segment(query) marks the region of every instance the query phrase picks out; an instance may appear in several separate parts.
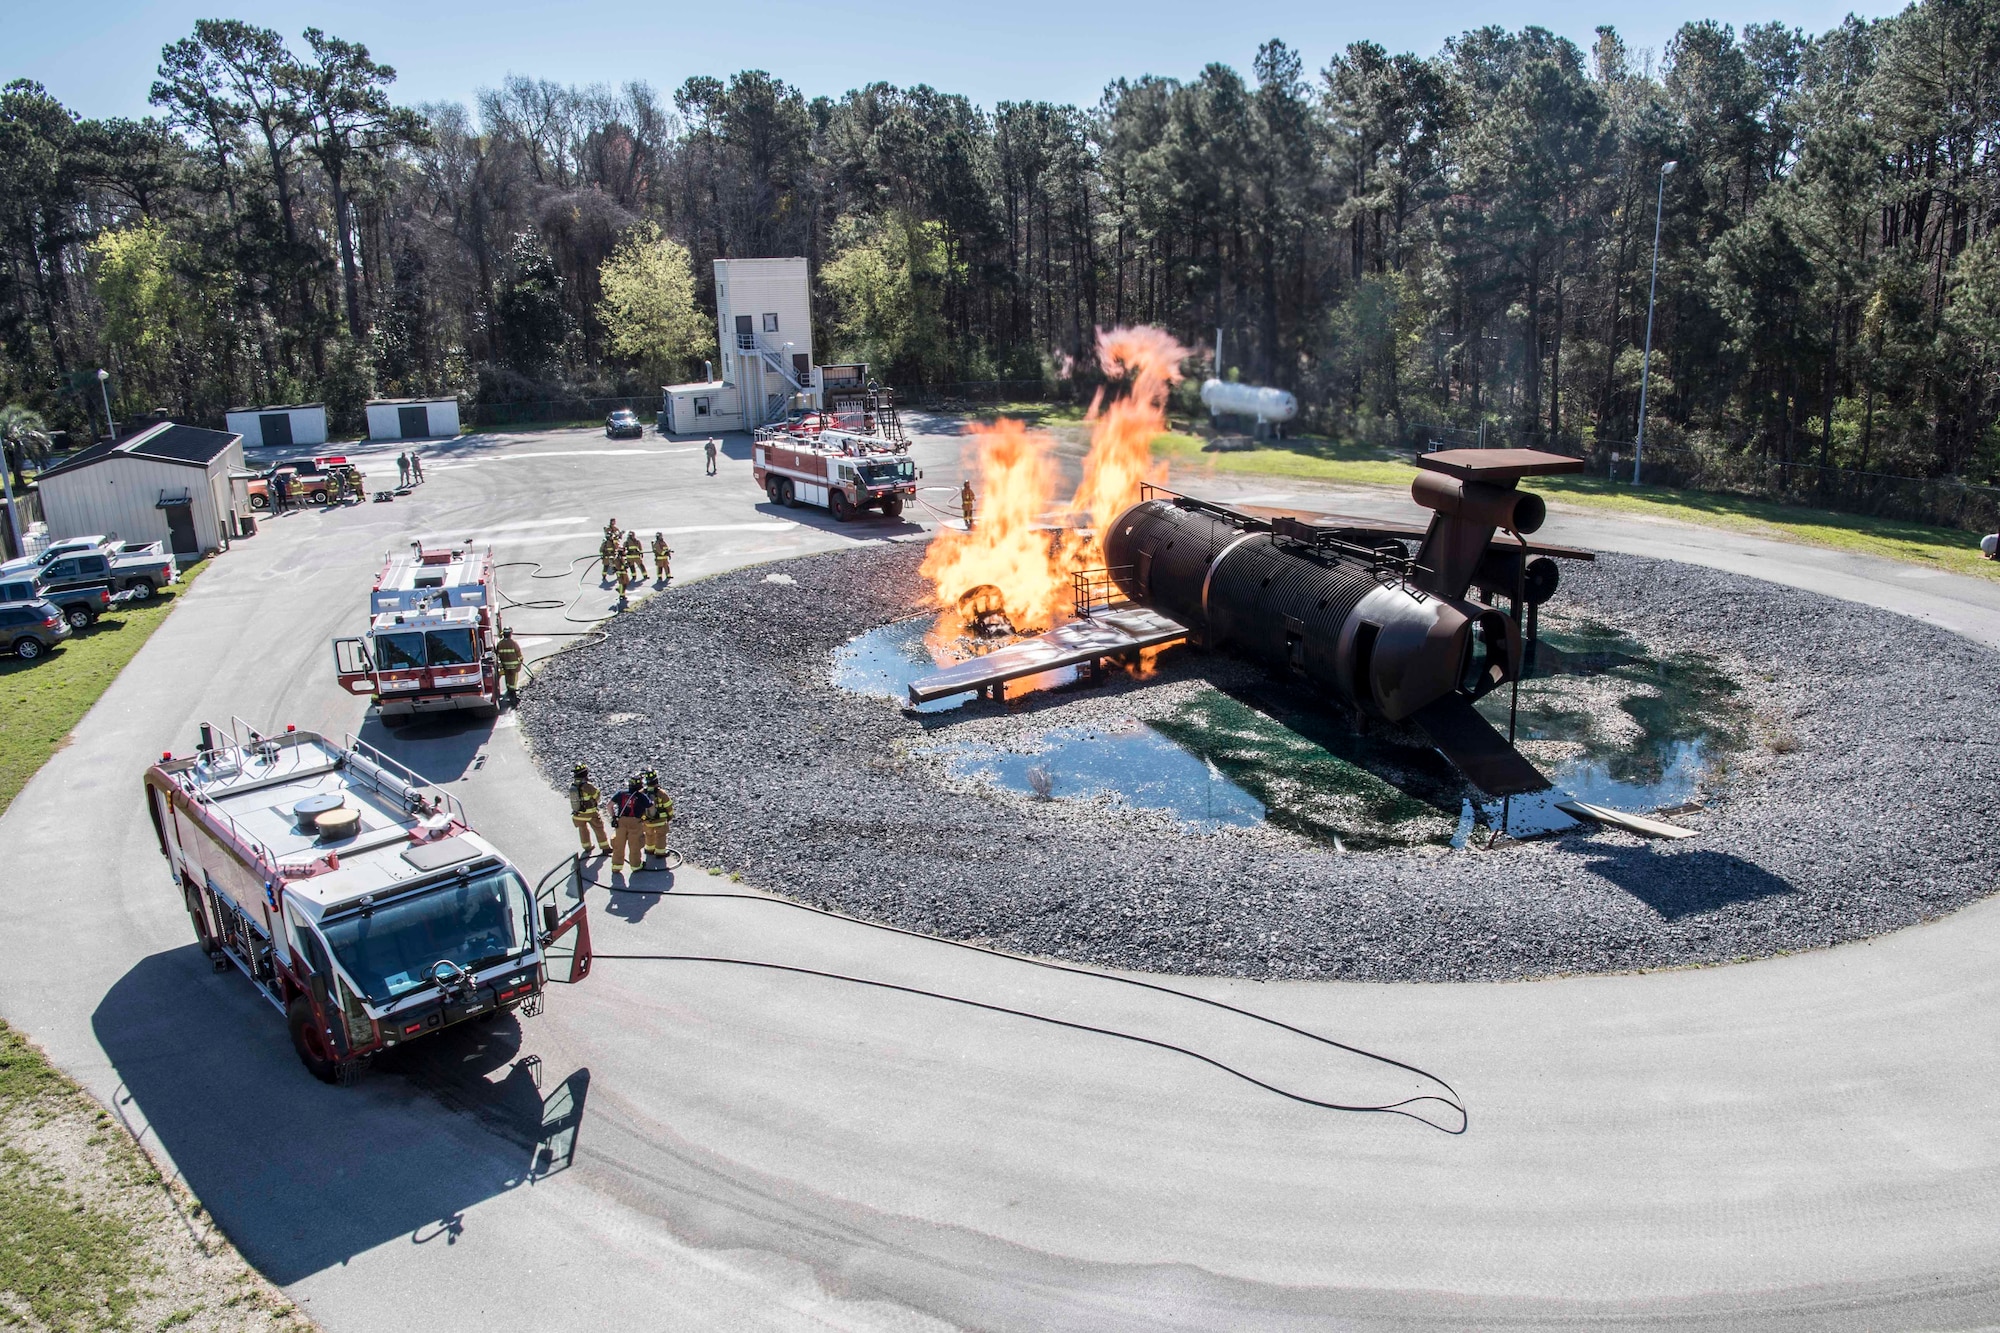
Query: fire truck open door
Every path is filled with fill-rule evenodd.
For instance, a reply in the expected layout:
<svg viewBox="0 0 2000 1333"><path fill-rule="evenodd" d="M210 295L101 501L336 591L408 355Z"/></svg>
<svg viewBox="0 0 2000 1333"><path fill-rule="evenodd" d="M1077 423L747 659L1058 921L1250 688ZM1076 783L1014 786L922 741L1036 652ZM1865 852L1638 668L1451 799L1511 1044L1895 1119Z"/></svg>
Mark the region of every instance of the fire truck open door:
<svg viewBox="0 0 2000 1333"><path fill-rule="evenodd" d="M565 877L547 876L536 889L536 907L541 930L541 947L548 982L560 984L574 984L586 978L591 968L592 952L586 907L584 903L581 858L572 855Z"/></svg>
<svg viewBox="0 0 2000 1333"><path fill-rule="evenodd" d="M365 641L357 637L344 637L333 640L333 647L337 674L343 687L356 694L380 695L379 680Z"/></svg>

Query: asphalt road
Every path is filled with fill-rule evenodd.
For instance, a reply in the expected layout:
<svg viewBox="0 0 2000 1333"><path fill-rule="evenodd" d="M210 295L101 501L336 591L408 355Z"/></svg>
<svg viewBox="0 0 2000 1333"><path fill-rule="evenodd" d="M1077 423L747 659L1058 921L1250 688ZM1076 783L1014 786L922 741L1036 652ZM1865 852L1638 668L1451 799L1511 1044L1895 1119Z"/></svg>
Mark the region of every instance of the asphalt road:
<svg viewBox="0 0 2000 1333"><path fill-rule="evenodd" d="M735 964L610 959L530 1022L501 1021L411 1047L345 1091L314 1083L291 1054L281 1019L235 975L213 975L196 949L140 804L139 771L208 717L363 733L459 791L475 822L535 873L567 855L570 825L508 724L427 724L386 734L333 686L328 640L361 624L365 590L384 553L420 535L490 538L500 560L540 562L504 571L510 593L567 603L511 616L535 656L608 609L608 591L568 574L607 516L673 542L680 577L922 530L769 508L751 483L740 436L711 480L696 445L575 433L470 439L427 452L430 481L397 503L283 516L217 562L0 822L0 1009L112 1108L199 1195L247 1255L331 1330L474 1322L564 1328L1239 1328L1457 1326L1973 1327L2000 1319L2000 903L1862 945L1726 968L1503 985L1415 986L1174 981L1430 1072L1467 1108L1467 1129L1300 1105L1175 1051L923 997L921 989L1172 1042L1321 1100L1378 1103L1432 1087L1418 1076L1172 997L897 936L754 899L590 895L598 950L759 960L908 987L897 991ZM1907 611L2000 645L2000 592L1992 584L1699 528L1558 510L1549 538L1711 563ZM1379 493L1195 479L1189 489L1351 512L1400 503ZM956 488L956 441L919 442L927 483ZM683 869L678 891L744 892Z"/></svg>

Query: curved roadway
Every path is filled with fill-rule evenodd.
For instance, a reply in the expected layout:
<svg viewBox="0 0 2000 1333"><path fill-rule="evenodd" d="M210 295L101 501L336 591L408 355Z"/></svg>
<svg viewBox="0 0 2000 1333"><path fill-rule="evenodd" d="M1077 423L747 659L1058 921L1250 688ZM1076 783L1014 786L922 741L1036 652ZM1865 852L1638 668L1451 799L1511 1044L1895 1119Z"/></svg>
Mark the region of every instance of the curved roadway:
<svg viewBox="0 0 2000 1333"><path fill-rule="evenodd" d="M198 955L141 808L139 771L163 749L188 749L196 721L236 713L263 724L358 730L363 709L332 686L327 640L354 627L381 553L421 534L490 538L502 559L565 564L592 551L602 518L670 532L682 576L919 529L843 525L761 505L738 443L711 480L693 446L572 434L471 439L431 451L430 482L397 504L284 517L216 562L0 822L0 1010L110 1106L198 1194L250 1258L331 1330L468 1322L563 1328L1252 1328L1458 1326L1974 1327L2000 1315L2000 902L1864 944L1735 967L1517 984L1445 986L1174 981L1427 1070L1450 1084L1470 1115L1463 1135L1396 1117L1331 1112L1285 1100L1182 1054L893 991L729 964L605 959L587 985L551 995L545 1016L416 1045L345 1091L313 1083L291 1055L279 1015ZM1325 1101L1393 1101L1423 1080L1183 1001L881 932L762 901L593 893L595 940L603 953L718 955L842 973L1177 1041ZM1712 563L1905 611L2000 646L2000 585L1707 529L1557 510L1553 539ZM565 813L504 721L497 727L429 727L388 741L431 776L453 780L476 821L529 869L556 864L571 844ZM1395 497L1233 480L1215 493L1355 512ZM503 582L520 598L560 586L587 620L609 597L513 567ZM535 654L581 626L541 609L514 615ZM931 482L955 487L957 443L935 435L917 447ZM677 889L743 892L689 868Z"/></svg>

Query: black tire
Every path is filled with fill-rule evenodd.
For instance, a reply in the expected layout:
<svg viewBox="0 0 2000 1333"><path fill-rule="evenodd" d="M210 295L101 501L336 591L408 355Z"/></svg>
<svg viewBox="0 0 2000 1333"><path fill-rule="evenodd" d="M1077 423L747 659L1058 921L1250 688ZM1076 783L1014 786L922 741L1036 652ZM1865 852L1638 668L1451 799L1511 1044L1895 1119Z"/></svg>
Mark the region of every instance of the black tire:
<svg viewBox="0 0 2000 1333"><path fill-rule="evenodd" d="M797 502L794 484L789 478L784 478L779 481L780 489L780 504L786 507L795 507Z"/></svg>
<svg viewBox="0 0 2000 1333"><path fill-rule="evenodd" d="M766 483L766 494L771 504L776 505L782 504L782 494L781 479L776 477L768 477Z"/></svg>
<svg viewBox="0 0 2000 1333"><path fill-rule="evenodd" d="M293 996L286 1009L287 1023L295 1050L308 1071L319 1081L331 1084L341 1081L340 1063L326 1046L324 1036L316 1028L312 1019L310 1002L305 995Z"/></svg>
<svg viewBox="0 0 2000 1333"><path fill-rule="evenodd" d="M141 602L146 602L151 600L155 594L155 587L149 579L139 578L128 581L124 590L134 593L134 600Z"/></svg>
<svg viewBox="0 0 2000 1333"><path fill-rule="evenodd" d="M96 616L87 608L81 605L73 605L64 609L63 615L74 630L79 631L87 628L95 622Z"/></svg>
<svg viewBox="0 0 2000 1333"><path fill-rule="evenodd" d="M856 509L843 490L832 487L829 491L829 508L836 521L844 523L852 521L856 516Z"/></svg>
<svg viewBox="0 0 2000 1333"><path fill-rule="evenodd" d="M880 504L881 512L890 519L899 519L904 511L904 501L900 495L889 495L882 498Z"/></svg>
<svg viewBox="0 0 2000 1333"><path fill-rule="evenodd" d="M39 640L29 636L24 636L14 641L13 648L16 655L23 660L35 660L43 656L47 650Z"/></svg>

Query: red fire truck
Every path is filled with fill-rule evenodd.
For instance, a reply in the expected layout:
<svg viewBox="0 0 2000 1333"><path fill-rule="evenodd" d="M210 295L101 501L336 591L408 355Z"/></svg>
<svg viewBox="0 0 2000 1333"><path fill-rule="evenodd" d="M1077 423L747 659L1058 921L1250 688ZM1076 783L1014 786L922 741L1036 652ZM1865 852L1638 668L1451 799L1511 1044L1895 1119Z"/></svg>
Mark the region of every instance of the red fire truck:
<svg viewBox="0 0 2000 1333"><path fill-rule="evenodd" d="M414 554L388 558L370 593L370 628L365 636L334 639L335 664L340 685L354 694L367 694L384 718L463 709L499 712L501 682L494 650L502 630L491 550L476 552L469 547L425 547L415 543Z"/></svg>
<svg viewBox="0 0 2000 1333"><path fill-rule="evenodd" d="M753 439L753 474L774 505L810 504L829 508L836 519L846 523L871 507L895 519L915 497L920 474L909 457L881 436L845 429L780 427L759 431Z"/></svg>
<svg viewBox="0 0 2000 1333"><path fill-rule="evenodd" d="M465 1020L505 1012L539 1014L546 983L581 981L590 969L592 947L575 861L566 880L532 889L498 849L472 830L459 803L442 789L351 736L342 742L294 729L266 737L235 718L226 729L204 724L192 756L165 755L144 774L149 814L200 943L220 972L234 966L285 1016L299 1058L323 1082L347 1082L372 1056Z"/></svg>

